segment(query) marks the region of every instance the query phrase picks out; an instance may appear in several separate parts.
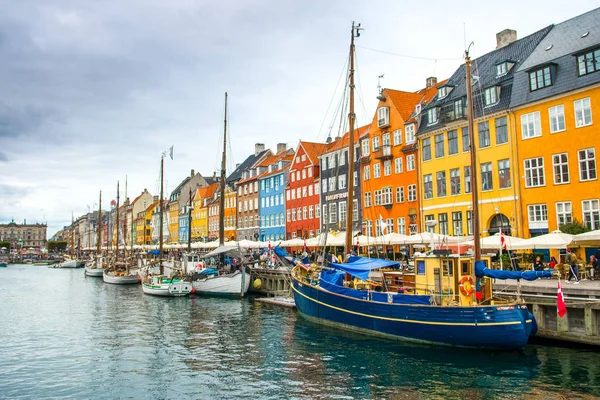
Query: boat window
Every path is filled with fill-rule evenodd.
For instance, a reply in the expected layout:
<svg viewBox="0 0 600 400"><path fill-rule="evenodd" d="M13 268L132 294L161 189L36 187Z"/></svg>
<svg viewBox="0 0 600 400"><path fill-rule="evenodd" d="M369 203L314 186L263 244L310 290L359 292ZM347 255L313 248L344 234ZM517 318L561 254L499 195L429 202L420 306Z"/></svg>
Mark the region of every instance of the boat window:
<svg viewBox="0 0 600 400"><path fill-rule="evenodd" d="M453 261L451 260L445 260L442 262L443 270L443 275L446 276L453 276Z"/></svg>
<svg viewBox="0 0 600 400"><path fill-rule="evenodd" d="M462 262L461 265L461 275L469 275L469 263L467 262Z"/></svg>
<svg viewBox="0 0 600 400"><path fill-rule="evenodd" d="M417 262L417 273L420 275L424 275L425 273L425 262L422 260Z"/></svg>

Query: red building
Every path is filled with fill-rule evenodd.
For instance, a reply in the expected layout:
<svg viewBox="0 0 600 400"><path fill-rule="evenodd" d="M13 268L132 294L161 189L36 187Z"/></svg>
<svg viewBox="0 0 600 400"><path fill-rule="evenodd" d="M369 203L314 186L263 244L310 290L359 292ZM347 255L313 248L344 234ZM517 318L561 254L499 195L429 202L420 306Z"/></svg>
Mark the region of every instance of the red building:
<svg viewBox="0 0 600 400"><path fill-rule="evenodd" d="M300 141L289 171L289 183L286 192L286 239L301 238L308 238L316 236L320 231L320 168L318 155L326 151L327 145L323 143L317 143Z"/></svg>

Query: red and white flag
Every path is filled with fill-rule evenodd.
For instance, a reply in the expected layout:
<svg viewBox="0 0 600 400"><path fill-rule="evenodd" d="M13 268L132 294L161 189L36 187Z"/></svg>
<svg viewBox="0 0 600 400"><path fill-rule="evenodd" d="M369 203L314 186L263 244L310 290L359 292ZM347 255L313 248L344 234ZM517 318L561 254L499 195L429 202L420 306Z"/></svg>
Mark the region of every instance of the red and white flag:
<svg viewBox="0 0 600 400"><path fill-rule="evenodd" d="M507 248L505 237L500 227L499 231L500 235L500 241L502 250L506 250Z"/></svg>
<svg viewBox="0 0 600 400"><path fill-rule="evenodd" d="M271 244L269 240L268 245L268 250L270 253L271 249Z"/></svg>
<svg viewBox="0 0 600 400"><path fill-rule="evenodd" d="M557 303L557 310L558 316L562 318L567 312L566 306L564 301L564 297L561 286L560 281L558 281Z"/></svg>

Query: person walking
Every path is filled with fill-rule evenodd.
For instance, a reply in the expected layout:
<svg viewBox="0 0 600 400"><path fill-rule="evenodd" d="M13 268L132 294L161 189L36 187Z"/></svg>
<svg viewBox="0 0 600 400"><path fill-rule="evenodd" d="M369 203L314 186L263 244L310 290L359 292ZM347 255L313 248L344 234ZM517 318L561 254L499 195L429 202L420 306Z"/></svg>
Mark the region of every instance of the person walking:
<svg viewBox="0 0 600 400"><path fill-rule="evenodd" d="M572 249L568 248L567 249L567 253L565 261L570 266L569 275L568 279L564 282L569 283L570 283L571 278L575 276L575 284L579 284L579 280L578 276L579 272L579 267L577 261L578 261L576 256L572 251Z"/></svg>

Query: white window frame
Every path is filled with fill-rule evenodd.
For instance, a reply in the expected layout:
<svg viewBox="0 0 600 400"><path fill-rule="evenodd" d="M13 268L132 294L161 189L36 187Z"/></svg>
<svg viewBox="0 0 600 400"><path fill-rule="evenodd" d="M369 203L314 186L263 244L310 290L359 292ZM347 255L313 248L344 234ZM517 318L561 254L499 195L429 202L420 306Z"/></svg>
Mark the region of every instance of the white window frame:
<svg viewBox="0 0 600 400"><path fill-rule="evenodd" d="M373 177L376 178L380 178L381 176L381 165L378 161L377 163L373 164Z"/></svg>
<svg viewBox="0 0 600 400"><path fill-rule="evenodd" d="M406 218L404 217L398 217L397 220L397 231L399 234L406 235Z"/></svg>
<svg viewBox="0 0 600 400"><path fill-rule="evenodd" d="M600 229L600 203L599 199L590 199L582 201L582 221L588 228L592 230L596 230Z"/></svg>
<svg viewBox="0 0 600 400"><path fill-rule="evenodd" d="M524 160L525 181L525 187L530 188L537 187L541 187L545 186L544 157L535 157Z"/></svg>
<svg viewBox="0 0 600 400"><path fill-rule="evenodd" d="M393 136L394 146L397 146L402 144L402 129L397 129L393 131Z"/></svg>
<svg viewBox="0 0 600 400"><path fill-rule="evenodd" d="M553 181L555 185L567 184L570 183L570 174L568 162L568 153L558 153L552 155ZM563 176L566 172L567 177L566 180L563 180ZM564 156L564 160L562 159Z"/></svg>
<svg viewBox="0 0 600 400"><path fill-rule="evenodd" d="M394 166L395 174L398 174L403 172L403 159L402 157L398 157L394 159Z"/></svg>
<svg viewBox="0 0 600 400"><path fill-rule="evenodd" d="M413 144L415 141L415 127L414 123L408 124L410 125L405 126L405 143L408 144Z"/></svg>
<svg viewBox="0 0 600 400"><path fill-rule="evenodd" d="M369 165L365 165L363 169L363 180L366 181L370 179L370 167Z"/></svg>
<svg viewBox="0 0 600 400"><path fill-rule="evenodd" d="M485 107L490 107L498 103L499 99L498 86L494 86L489 88L485 89L484 94L484 101Z"/></svg>
<svg viewBox="0 0 600 400"><path fill-rule="evenodd" d="M371 207L372 203L372 194L370 191L366 191L365 193L364 191L364 206L367 207Z"/></svg>
<svg viewBox="0 0 600 400"><path fill-rule="evenodd" d="M407 195L408 202L413 202L417 201L417 197L416 184L411 184L409 185L408 186L408 197Z"/></svg>
<svg viewBox="0 0 600 400"><path fill-rule="evenodd" d="M437 123L438 121L438 111L437 107L434 107L427 110L427 116L428 118L427 125L433 125Z"/></svg>
<svg viewBox="0 0 600 400"><path fill-rule="evenodd" d="M404 203L405 201L405 190L404 186L399 186L397 187L396 188L396 203Z"/></svg>
<svg viewBox="0 0 600 400"><path fill-rule="evenodd" d="M540 119L540 112L538 111L533 112L521 115L521 121L522 139L528 139L536 137L540 137L542 135Z"/></svg>
<svg viewBox="0 0 600 400"><path fill-rule="evenodd" d="M406 156L407 171L411 171L415 170L415 156L412 154Z"/></svg>
<svg viewBox="0 0 600 400"><path fill-rule="evenodd" d="M547 206L544 202L543 204L532 204L527 206L528 212L528 223L530 229L548 229L548 221Z"/></svg>
<svg viewBox="0 0 600 400"><path fill-rule="evenodd" d="M548 108L549 122L550 133L552 134L564 131L566 130L566 126L564 112L564 106L565 105L561 104Z"/></svg>
<svg viewBox="0 0 600 400"><path fill-rule="evenodd" d="M589 148L578 150L578 160L579 174L580 182L592 181L597 179L597 165L595 155L595 148L591 147L593 148ZM585 158L582 158L582 153L584 154ZM584 177L584 171L587 176ZM590 151L592 156L590 159Z"/></svg>
<svg viewBox="0 0 600 400"><path fill-rule="evenodd" d="M591 102L589 97L580 99L574 101L575 126L577 128L583 127L587 126L592 125L592 117Z"/></svg>
<svg viewBox="0 0 600 400"><path fill-rule="evenodd" d="M389 125L389 107L385 106L386 107L381 107L377 110L378 114L378 127L380 128Z"/></svg>
<svg viewBox="0 0 600 400"><path fill-rule="evenodd" d="M563 224L567 224L572 222L572 204L569 200L564 202L556 202L555 204L557 229L560 229L560 226Z"/></svg>
<svg viewBox="0 0 600 400"><path fill-rule="evenodd" d="M370 142L368 138L367 139L363 139L361 142L361 153L364 158L370 154Z"/></svg>
<svg viewBox="0 0 600 400"><path fill-rule="evenodd" d="M384 176L389 176L392 174L391 161L392 160L385 160L383 163L383 170Z"/></svg>

